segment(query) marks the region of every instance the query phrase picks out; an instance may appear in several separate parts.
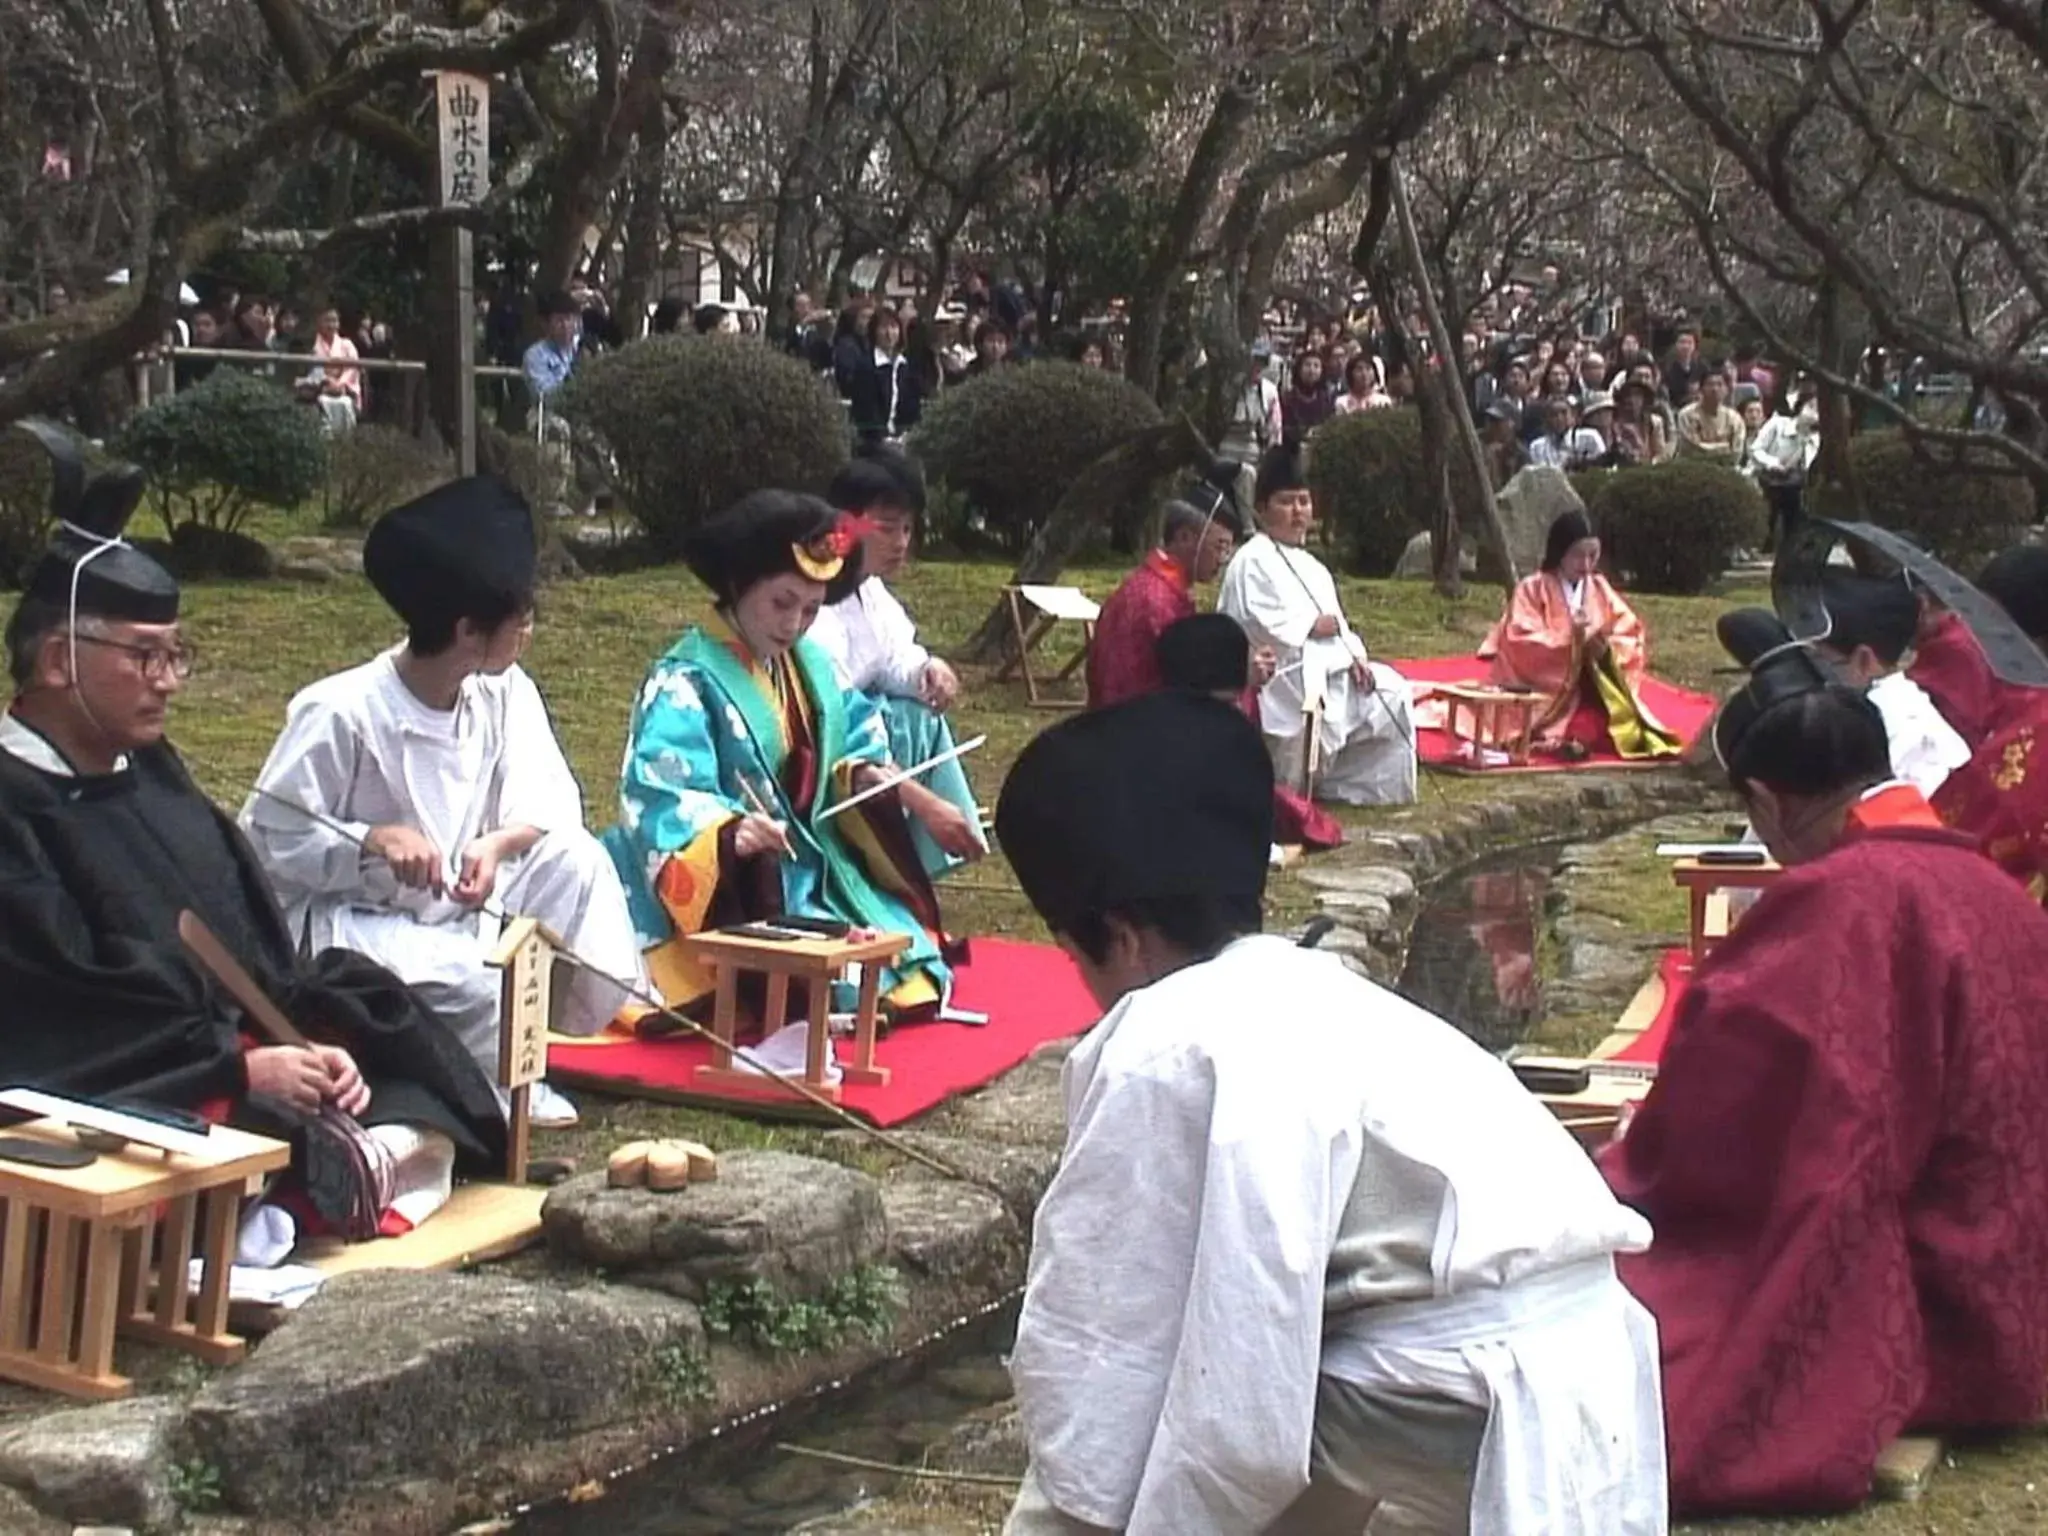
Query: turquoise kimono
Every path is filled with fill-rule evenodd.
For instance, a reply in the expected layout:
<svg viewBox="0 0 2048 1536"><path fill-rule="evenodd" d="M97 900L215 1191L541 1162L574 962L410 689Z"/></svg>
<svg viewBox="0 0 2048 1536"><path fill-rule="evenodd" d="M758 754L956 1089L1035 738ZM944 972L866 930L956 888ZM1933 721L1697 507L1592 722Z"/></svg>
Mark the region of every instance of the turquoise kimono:
<svg viewBox="0 0 2048 1536"><path fill-rule="evenodd" d="M786 826L795 856L779 859L780 911L909 935L913 942L883 977L884 998L897 1010L943 1003L951 974L940 953L935 899L915 857L896 855L876 824L904 818L892 794L823 821L818 812L847 796L850 771L861 764L891 767L886 727L871 699L839 686L830 658L805 639L772 672L751 660L715 619L710 627L691 628L650 670L633 710L620 787L620 822L603 836L623 882L652 977L671 1005L684 1006L708 992L710 978L684 955L675 937L742 916L769 915L733 891L735 864L723 831L753 809L747 790ZM790 750L807 735L815 745L809 797L800 805L802 764ZM778 694L777 679L802 691L789 707Z"/></svg>

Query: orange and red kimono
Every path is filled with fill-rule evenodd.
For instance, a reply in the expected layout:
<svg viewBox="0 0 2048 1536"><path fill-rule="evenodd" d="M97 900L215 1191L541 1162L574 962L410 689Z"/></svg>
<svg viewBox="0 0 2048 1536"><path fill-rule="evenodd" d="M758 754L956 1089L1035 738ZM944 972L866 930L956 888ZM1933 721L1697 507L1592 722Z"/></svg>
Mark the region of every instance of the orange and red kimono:
<svg viewBox="0 0 2048 1536"><path fill-rule="evenodd" d="M1587 657L1564 582L1556 573L1539 571L1518 582L1505 612L1481 646L1478 655L1492 664L1490 680L1498 686L1532 688L1547 698L1537 722L1539 745L1553 746L1570 739L1595 749L1609 744L1623 758L1675 755L1681 748L1677 738L1644 710L1636 694L1647 667L1647 634L1641 620L1601 574L1585 577L1580 616L1607 639L1607 649L1598 660Z"/></svg>

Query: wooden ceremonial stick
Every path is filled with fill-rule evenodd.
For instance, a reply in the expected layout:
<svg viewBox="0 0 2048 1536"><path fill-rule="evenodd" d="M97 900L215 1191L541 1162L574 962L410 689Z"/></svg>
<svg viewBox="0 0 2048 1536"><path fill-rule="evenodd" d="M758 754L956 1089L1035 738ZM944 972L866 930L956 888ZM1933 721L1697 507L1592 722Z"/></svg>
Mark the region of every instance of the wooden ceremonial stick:
<svg viewBox="0 0 2048 1536"><path fill-rule="evenodd" d="M722 1041L712 1030L675 1009L646 988L623 981L560 944L553 945L554 952L561 961L618 987L626 996L699 1039L728 1050L742 1062L828 1113L835 1121L947 1179L988 1186L940 1159L865 1121L809 1086L802 1077L789 1075L761 1061L750 1049ZM283 795L257 788L256 794L305 817L368 852L367 843L338 822ZM259 1000L263 994L195 917L191 913L181 914L180 933L190 943L184 924L187 917ZM502 921L512 921L496 903L487 903L483 910ZM270 1015L286 1029L292 1028L273 1007ZM250 1002L236 994L247 1008Z"/></svg>
<svg viewBox="0 0 2048 1536"><path fill-rule="evenodd" d="M192 910L182 911L178 919L178 932L183 943L201 965L279 1045L307 1048L310 1042L263 992L254 979Z"/></svg>
<svg viewBox="0 0 2048 1536"><path fill-rule="evenodd" d="M835 816L865 801L918 777L931 769L975 750L986 743L986 735L981 735L918 764L898 771L820 812L817 819L821 821Z"/></svg>

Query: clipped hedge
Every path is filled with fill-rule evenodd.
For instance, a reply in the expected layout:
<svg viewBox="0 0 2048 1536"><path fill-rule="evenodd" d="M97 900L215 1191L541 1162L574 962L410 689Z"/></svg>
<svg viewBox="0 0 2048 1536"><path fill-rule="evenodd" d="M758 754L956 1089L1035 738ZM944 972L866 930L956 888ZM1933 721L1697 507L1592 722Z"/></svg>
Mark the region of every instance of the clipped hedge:
<svg viewBox="0 0 2048 1536"><path fill-rule="evenodd" d="M1695 594L1702 592L1726 569L1736 549L1760 545L1767 527L1766 503L1759 489L1742 474L1717 464L1683 459L1575 479L1613 567L1625 574L1631 588L1658 593Z"/></svg>
<svg viewBox="0 0 2048 1536"><path fill-rule="evenodd" d="M109 447L114 456L130 461L146 472L151 503L175 541L182 526L190 525L233 536L257 506L290 509L319 493L326 471L326 443L318 415L277 385L235 369L219 368L196 387L166 397L130 418Z"/></svg>
<svg viewBox="0 0 2048 1536"><path fill-rule="evenodd" d="M751 491L767 488L822 492L850 452L844 407L806 366L776 350L720 336L667 335L635 343L580 365L552 402L576 429L593 437L611 457L618 490L658 555L674 557L689 529Z"/></svg>
<svg viewBox="0 0 2048 1536"><path fill-rule="evenodd" d="M1915 537L1928 550L1956 569L1974 572L1986 559L2017 542L2036 519L2036 507L2031 483L1993 450L1911 444L1899 430L1861 433L1850 440L1849 457L1869 522ZM1852 507L1844 487L1816 484L1809 489L1809 509L1822 516L1850 516Z"/></svg>
<svg viewBox="0 0 2048 1536"><path fill-rule="evenodd" d="M1410 405L1334 416L1313 433L1309 441L1308 474L1326 539L1336 547L1340 561L1353 575L1388 577L1414 534L1429 530L1435 494L1423 485L1420 413ZM1478 520L1478 489L1463 448L1454 433L1447 447L1453 497L1468 535Z"/></svg>
<svg viewBox="0 0 2048 1536"><path fill-rule="evenodd" d="M932 480L967 498L979 515L982 528L1010 547L1020 547L1045 521L1064 492L1091 463L1136 432L1161 422L1161 412L1149 396L1119 375L1066 362L1036 361L996 369L942 392L926 408L908 443Z"/></svg>
<svg viewBox="0 0 2048 1536"><path fill-rule="evenodd" d="M454 458L438 440L424 440L398 428L378 423L362 423L353 430L328 437L323 522L332 529L361 530L384 513L457 477Z"/></svg>

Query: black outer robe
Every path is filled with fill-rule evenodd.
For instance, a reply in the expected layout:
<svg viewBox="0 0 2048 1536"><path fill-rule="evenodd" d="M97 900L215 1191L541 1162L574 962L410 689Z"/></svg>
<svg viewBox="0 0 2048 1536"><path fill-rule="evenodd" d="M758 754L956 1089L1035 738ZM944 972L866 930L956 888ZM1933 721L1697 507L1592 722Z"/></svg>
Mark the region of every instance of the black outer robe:
<svg viewBox="0 0 2048 1536"><path fill-rule="evenodd" d="M75 778L52 775L0 750L0 1083L58 1093L192 1109L213 1099L232 1098L231 1124L292 1142L295 1168L324 1215L332 1192L346 1184L341 1151L313 1120L272 1099L250 1096L240 1040L241 1012L189 957L176 933L180 911L193 909L307 1037L348 1049L373 1093L365 1124L406 1123L443 1130L456 1144L458 1171L493 1175L502 1169L506 1130L492 1085L454 1035L387 969L342 949L302 961L255 856L231 821L196 787L173 748L161 743L133 754L125 773Z"/></svg>

